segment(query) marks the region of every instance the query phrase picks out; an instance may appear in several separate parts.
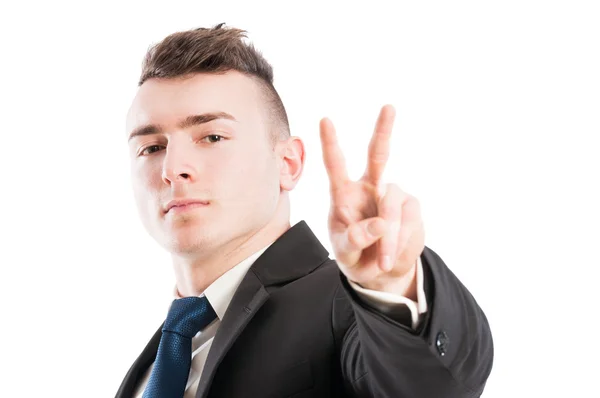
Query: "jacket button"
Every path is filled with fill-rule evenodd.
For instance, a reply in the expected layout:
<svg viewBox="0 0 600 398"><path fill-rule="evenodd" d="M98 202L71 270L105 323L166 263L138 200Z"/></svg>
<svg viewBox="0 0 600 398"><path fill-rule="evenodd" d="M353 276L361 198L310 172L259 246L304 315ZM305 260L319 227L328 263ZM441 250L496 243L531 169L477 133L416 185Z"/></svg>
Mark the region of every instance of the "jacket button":
<svg viewBox="0 0 600 398"><path fill-rule="evenodd" d="M441 331L437 334L436 341L436 346L438 351L441 356L445 355L447 351L449 342L449 338L447 334L443 329L442 331Z"/></svg>

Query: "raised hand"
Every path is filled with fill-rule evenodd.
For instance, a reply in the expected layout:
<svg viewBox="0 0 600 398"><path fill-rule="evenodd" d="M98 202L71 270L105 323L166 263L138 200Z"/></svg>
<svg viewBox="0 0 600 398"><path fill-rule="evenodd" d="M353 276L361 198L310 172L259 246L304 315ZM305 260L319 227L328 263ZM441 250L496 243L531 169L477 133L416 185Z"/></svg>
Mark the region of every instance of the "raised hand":
<svg viewBox="0 0 600 398"><path fill-rule="evenodd" d="M330 181L331 206L328 220L329 232L335 257L343 273L352 281L368 289L393 292L403 294L407 292L397 291L399 286L408 286L407 281L414 281L417 260L424 248L424 229L418 199L404 192L396 184L382 184L381 179L390 153L390 139L396 111L390 104L381 109L369 147L366 171L358 181L353 181L348 178L344 157L337 141L335 129L331 121L326 118L320 121L320 131L323 159Z"/></svg>

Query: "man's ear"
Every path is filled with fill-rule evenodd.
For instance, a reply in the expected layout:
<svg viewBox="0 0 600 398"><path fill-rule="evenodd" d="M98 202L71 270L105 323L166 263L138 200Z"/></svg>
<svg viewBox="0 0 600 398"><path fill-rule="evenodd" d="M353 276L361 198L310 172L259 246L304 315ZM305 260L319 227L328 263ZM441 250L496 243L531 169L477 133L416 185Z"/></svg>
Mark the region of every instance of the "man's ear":
<svg viewBox="0 0 600 398"><path fill-rule="evenodd" d="M284 142L280 143L280 159L281 163L280 174L280 189L287 191L291 191L297 184L301 176L304 167L305 155L304 145L302 141L299 137L292 136Z"/></svg>

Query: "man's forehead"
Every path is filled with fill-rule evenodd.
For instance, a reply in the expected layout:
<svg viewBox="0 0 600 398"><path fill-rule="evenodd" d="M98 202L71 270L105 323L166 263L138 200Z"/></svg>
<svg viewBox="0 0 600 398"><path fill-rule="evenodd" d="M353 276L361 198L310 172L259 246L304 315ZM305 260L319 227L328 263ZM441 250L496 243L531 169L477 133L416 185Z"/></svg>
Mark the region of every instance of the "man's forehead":
<svg viewBox="0 0 600 398"><path fill-rule="evenodd" d="M138 88L126 116L126 129L128 134L135 128L144 124L168 121L194 114L209 112L227 112L243 118L244 111L249 110L258 105L257 96L259 92L258 84L251 78L236 71L229 71L224 73L198 74L175 78L154 78L148 80Z"/></svg>

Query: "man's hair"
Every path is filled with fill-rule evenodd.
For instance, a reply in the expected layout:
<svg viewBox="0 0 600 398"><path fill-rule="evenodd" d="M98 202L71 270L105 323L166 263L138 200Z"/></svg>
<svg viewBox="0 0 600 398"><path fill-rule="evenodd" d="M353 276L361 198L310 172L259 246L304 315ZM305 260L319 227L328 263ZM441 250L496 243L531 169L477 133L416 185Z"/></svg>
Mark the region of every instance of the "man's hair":
<svg viewBox="0 0 600 398"><path fill-rule="evenodd" d="M271 126L270 137L273 145L279 140L288 138L290 134L287 113L280 97L273 85L273 68L253 45L243 41L247 32L241 29L224 27L224 22L212 28L200 28L171 34L158 43L150 47L143 62L142 72L138 85L141 86L146 80L154 78L172 78L183 77L196 73L223 73L234 70L244 74L252 78L259 84L263 98L266 104Z"/></svg>

